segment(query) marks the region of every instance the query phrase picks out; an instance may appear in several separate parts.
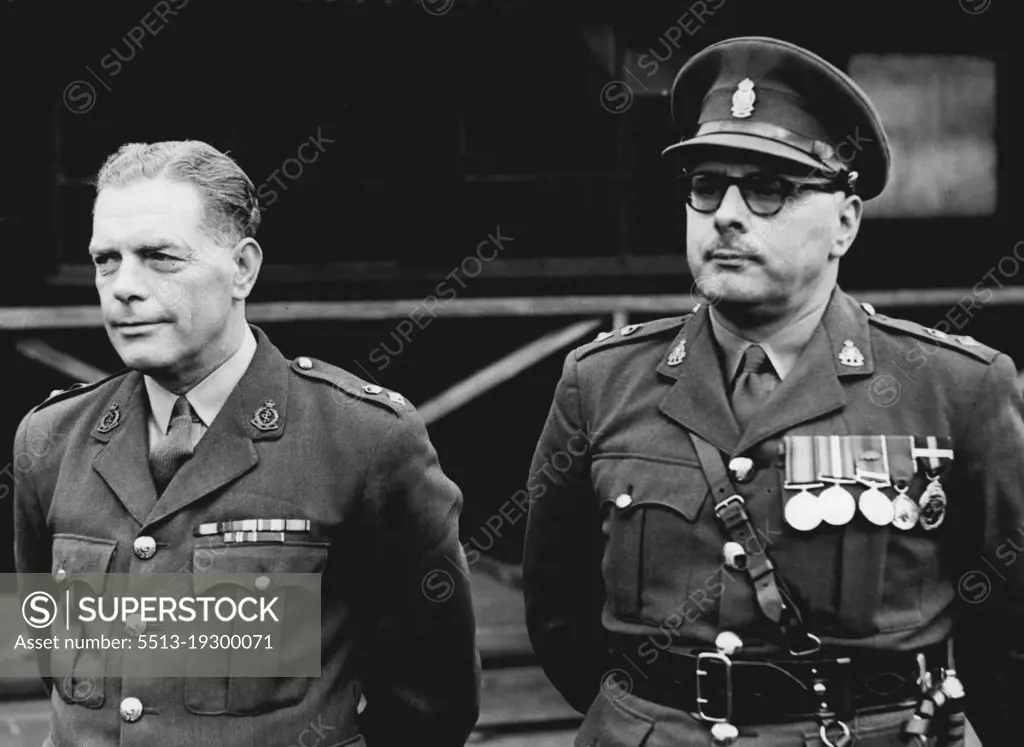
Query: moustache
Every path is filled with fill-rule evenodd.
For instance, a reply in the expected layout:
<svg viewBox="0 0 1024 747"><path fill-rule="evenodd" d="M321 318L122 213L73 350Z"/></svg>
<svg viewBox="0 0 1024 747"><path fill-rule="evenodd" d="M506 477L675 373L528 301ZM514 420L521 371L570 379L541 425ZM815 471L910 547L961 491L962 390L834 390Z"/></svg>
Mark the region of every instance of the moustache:
<svg viewBox="0 0 1024 747"><path fill-rule="evenodd" d="M760 261L761 255L759 251L747 246L734 244L717 244L706 249L704 253L705 260L722 259L734 260L738 259L754 261Z"/></svg>

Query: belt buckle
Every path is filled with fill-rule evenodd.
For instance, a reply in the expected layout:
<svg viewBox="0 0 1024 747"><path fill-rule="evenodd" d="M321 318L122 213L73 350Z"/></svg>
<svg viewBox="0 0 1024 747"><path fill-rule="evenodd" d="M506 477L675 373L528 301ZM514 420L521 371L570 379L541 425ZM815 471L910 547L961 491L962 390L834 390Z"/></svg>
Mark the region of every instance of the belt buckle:
<svg viewBox="0 0 1024 747"><path fill-rule="evenodd" d="M733 697L732 676L731 670L732 664L731 660L726 654L719 652L702 652L697 654L696 673L696 695L697 715L701 720L712 723L728 723L732 716ZM703 668L704 663L712 661L717 662L724 666L725 686L725 717L718 717L705 713L704 708L710 701L704 697L702 686L703 678L709 674L708 670Z"/></svg>
<svg viewBox="0 0 1024 747"><path fill-rule="evenodd" d="M715 505L714 510L719 519L724 521L725 519L723 515L727 510L732 509L734 505L738 505L738 510L742 510L745 506L745 500L740 494L733 494Z"/></svg>

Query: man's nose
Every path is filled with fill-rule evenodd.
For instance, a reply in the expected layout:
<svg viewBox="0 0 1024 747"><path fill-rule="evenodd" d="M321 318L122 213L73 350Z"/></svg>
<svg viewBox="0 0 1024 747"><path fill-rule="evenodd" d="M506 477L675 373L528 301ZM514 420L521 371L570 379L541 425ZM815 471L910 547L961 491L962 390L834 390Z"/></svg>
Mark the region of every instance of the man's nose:
<svg viewBox="0 0 1024 747"><path fill-rule="evenodd" d="M150 295L151 289L142 264L139 260L132 258L126 258L121 261L111 285L113 294L118 300L126 303L132 300L143 299Z"/></svg>
<svg viewBox="0 0 1024 747"><path fill-rule="evenodd" d="M716 226L719 230L744 226L749 219L749 211L737 184L730 184L727 188L720 204L714 215Z"/></svg>

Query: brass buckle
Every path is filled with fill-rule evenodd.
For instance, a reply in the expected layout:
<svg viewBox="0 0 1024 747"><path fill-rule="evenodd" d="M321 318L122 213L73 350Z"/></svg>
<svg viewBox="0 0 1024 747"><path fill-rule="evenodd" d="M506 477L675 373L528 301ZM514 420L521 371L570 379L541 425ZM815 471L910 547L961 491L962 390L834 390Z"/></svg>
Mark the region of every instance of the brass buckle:
<svg viewBox="0 0 1024 747"><path fill-rule="evenodd" d="M721 521L723 512L732 505L738 503L742 509L745 505L745 501L743 497L738 494L733 494L733 495L716 504L713 510Z"/></svg>
<svg viewBox="0 0 1024 747"><path fill-rule="evenodd" d="M713 723L726 723L730 721L732 716L733 694L731 669L732 663L728 656L720 652L702 652L697 654L696 673L696 692L697 714L701 720ZM704 713L704 706L708 704L709 700L703 696L702 683L703 678L709 674L708 670L703 668L704 662L714 661L719 663L724 667L725 685L725 717L719 717Z"/></svg>
<svg viewBox="0 0 1024 747"><path fill-rule="evenodd" d="M841 720L835 719L821 723L819 731L820 738L825 747L846 747L852 743L851 732L847 724ZM840 732L835 742L828 736L828 730L831 725L838 725Z"/></svg>

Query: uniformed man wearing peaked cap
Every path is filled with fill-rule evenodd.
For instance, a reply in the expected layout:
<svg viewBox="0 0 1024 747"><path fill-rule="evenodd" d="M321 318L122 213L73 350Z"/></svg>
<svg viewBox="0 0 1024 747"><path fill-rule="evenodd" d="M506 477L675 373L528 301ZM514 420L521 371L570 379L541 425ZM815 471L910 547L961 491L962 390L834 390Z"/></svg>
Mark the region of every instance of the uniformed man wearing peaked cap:
<svg viewBox="0 0 1024 747"><path fill-rule="evenodd" d="M48 747L175 747L189 744L228 747L463 745L477 719L480 670L465 557L457 536L462 493L443 473L421 417L402 396L309 356L287 360L262 330L245 322L245 302L256 281L263 254L254 237L261 217L253 184L233 160L203 142L188 141L125 145L100 170L90 246L106 331L127 369L102 381L54 396L24 416L16 435L16 466L38 438L50 436L55 446L18 473L14 501L16 570L23 574L51 574L58 584L97 574L189 574L197 592L211 585L202 574L254 576L257 590L303 573L321 576L320 677L169 677L145 670L97 678L82 653L57 671L48 655L41 660L53 711ZM133 618L109 631L112 637L152 635L145 619ZM183 647L191 671L218 653ZM287 647L285 628L272 645Z"/></svg>
<svg viewBox="0 0 1024 747"><path fill-rule="evenodd" d="M837 287L839 263L856 239L864 201L884 191L890 168L889 144L874 106L848 76L821 58L789 43L767 38L735 38L708 47L686 62L672 86L672 115L680 138L664 154L677 160L687 206L687 258L703 301L686 316L625 326L569 353L533 459L524 561L527 622L533 645L554 685L585 718L575 745L834 745L959 744L979 734L987 744L1006 744L1024 675L1024 564L1008 564L1005 544L1024 523L1024 421L1013 361L972 338L882 315ZM544 468L583 429L590 443L569 465Z"/></svg>

